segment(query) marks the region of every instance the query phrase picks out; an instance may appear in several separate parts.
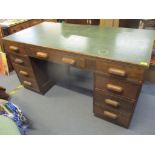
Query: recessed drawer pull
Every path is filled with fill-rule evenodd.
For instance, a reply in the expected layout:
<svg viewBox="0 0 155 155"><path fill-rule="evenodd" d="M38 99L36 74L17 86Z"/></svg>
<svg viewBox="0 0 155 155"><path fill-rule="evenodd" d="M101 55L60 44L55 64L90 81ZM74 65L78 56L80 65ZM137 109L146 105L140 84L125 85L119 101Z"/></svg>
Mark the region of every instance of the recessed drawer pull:
<svg viewBox="0 0 155 155"><path fill-rule="evenodd" d="M22 64L25 62L21 59L17 58L15 59L15 63Z"/></svg>
<svg viewBox="0 0 155 155"><path fill-rule="evenodd" d="M70 58L64 58L66 57L62 58L62 61L67 64L74 65L75 64L75 60Z"/></svg>
<svg viewBox="0 0 155 155"><path fill-rule="evenodd" d="M37 57L45 59L48 58L48 54L43 52L37 52L36 55Z"/></svg>
<svg viewBox="0 0 155 155"><path fill-rule="evenodd" d="M28 81L23 81L24 85L31 86L32 86L32 83Z"/></svg>
<svg viewBox="0 0 155 155"><path fill-rule="evenodd" d="M126 76L126 71L114 68L109 68L108 71L110 74L116 75L124 77Z"/></svg>
<svg viewBox="0 0 155 155"><path fill-rule="evenodd" d="M19 48L15 46L9 46L9 49L15 52L19 52Z"/></svg>
<svg viewBox="0 0 155 155"><path fill-rule="evenodd" d="M110 105L117 108L118 106L119 108L120 103L114 100L110 99L105 99L105 103L108 105Z"/></svg>
<svg viewBox="0 0 155 155"><path fill-rule="evenodd" d="M20 69L19 73L24 76L28 76L28 72L21 70Z"/></svg>
<svg viewBox="0 0 155 155"><path fill-rule="evenodd" d="M108 111L104 111L104 115L107 117L111 118L112 119L117 119L118 116L115 114Z"/></svg>
<svg viewBox="0 0 155 155"><path fill-rule="evenodd" d="M107 86L106 86L108 90L114 91L120 93L123 91L123 88L119 86L111 84L107 84Z"/></svg>

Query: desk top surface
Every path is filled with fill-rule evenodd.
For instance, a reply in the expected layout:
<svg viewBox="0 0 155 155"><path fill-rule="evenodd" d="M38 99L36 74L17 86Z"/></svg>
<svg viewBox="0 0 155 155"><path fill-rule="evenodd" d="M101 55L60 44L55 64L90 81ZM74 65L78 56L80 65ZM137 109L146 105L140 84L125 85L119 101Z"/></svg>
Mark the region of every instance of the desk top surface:
<svg viewBox="0 0 155 155"><path fill-rule="evenodd" d="M67 52L71 51L77 53L87 55L119 61L148 66L149 65L152 51L153 43L155 36L155 31L151 30L136 29L120 28L114 28L97 26L87 25L80 25L60 23L46 22L39 24L11 35L4 38L3 39L17 42L45 47L49 48L62 50Z"/></svg>

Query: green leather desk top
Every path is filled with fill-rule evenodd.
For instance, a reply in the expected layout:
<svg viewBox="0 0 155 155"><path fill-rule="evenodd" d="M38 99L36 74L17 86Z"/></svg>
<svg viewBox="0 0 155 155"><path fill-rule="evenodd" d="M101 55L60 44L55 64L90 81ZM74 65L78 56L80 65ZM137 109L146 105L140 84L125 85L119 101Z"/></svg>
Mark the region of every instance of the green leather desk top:
<svg viewBox="0 0 155 155"><path fill-rule="evenodd" d="M151 30L136 29L120 28L114 28L97 26L87 25L79 25L59 23L44 22L40 24L13 34L4 38L4 40L8 40L18 42L45 47L49 48L62 50L67 52L71 51L77 53L94 56L96 57L105 58L113 60L126 62L141 65L149 65L150 60L152 51L153 43L155 36L155 31Z"/></svg>

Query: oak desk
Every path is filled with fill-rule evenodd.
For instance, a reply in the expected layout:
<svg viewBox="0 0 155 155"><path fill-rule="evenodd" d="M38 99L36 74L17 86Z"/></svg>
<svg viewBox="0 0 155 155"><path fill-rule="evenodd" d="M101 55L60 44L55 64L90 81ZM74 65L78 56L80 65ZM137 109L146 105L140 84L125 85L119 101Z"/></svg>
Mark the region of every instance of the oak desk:
<svg viewBox="0 0 155 155"><path fill-rule="evenodd" d="M124 28L113 28L85 25L76 25L45 22L3 38L3 43L11 58L12 63L21 82L26 88L40 93L44 93L57 82L57 73L56 64L64 64L71 65L78 68L93 71L94 73L93 106L93 111L95 115L122 126L128 127L142 86L144 74L149 65L155 33L151 30L130 29ZM49 68L53 70L52 75L49 72ZM49 64L48 61L54 62Z"/></svg>

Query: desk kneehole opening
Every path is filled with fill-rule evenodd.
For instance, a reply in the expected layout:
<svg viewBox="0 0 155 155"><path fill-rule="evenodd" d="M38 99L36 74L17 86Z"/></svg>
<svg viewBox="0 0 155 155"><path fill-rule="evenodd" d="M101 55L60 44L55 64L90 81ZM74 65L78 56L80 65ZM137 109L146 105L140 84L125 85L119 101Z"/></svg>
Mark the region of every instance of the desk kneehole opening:
<svg viewBox="0 0 155 155"><path fill-rule="evenodd" d="M125 70L123 70L115 68L109 68L108 71L110 74L115 75L122 77L125 77L127 74Z"/></svg>
<svg viewBox="0 0 155 155"><path fill-rule="evenodd" d="M108 111L104 111L103 113L105 117L115 120L119 117L117 115L113 113Z"/></svg>
<svg viewBox="0 0 155 155"><path fill-rule="evenodd" d="M48 57L48 53L42 52L37 52L36 55L37 57L43 59L47 59Z"/></svg>
<svg viewBox="0 0 155 155"><path fill-rule="evenodd" d="M117 101L110 99L105 99L105 103L108 105L113 106L111 107L118 108L120 105L121 104Z"/></svg>
<svg viewBox="0 0 155 155"><path fill-rule="evenodd" d="M123 92L123 88L120 86L119 86L112 84L107 84L106 86L108 90L119 93L122 93Z"/></svg>
<svg viewBox="0 0 155 155"><path fill-rule="evenodd" d="M73 65L77 62L75 60L71 58L63 57L62 60L63 63L71 65Z"/></svg>
<svg viewBox="0 0 155 155"><path fill-rule="evenodd" d="M27 86L31 87L32 85L32 83L28 81L23 81L23 83L26 87Z"/></svg>

